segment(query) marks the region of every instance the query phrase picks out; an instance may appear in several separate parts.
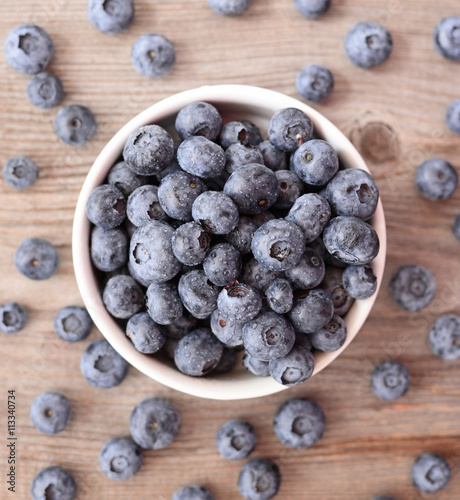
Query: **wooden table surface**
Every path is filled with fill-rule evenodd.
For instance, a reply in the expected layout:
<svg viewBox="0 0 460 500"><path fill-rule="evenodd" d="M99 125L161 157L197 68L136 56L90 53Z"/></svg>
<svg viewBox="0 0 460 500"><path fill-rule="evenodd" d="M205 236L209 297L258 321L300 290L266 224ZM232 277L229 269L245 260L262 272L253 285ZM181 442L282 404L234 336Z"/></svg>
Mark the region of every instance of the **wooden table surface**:
<svg viewBox="0 0 460 500"><path fill-rule="evenodd" d="M0 165L15 155L26 154L36 161L41 171L36 185L19 193L0 180L0 301L14 300L26 305L30 319L25 329L16 335L1 334L0 413L0 498L28 498L31 479L42 468L57 463L72 472L78 484L78 499L170 499L175 490L188 483L206 484L219 500L238 499L237 478L242 462L228 462L217 453L214 440L217 430L227 419L241 417L253 423L260 437L254 456L266 456L278 462L283 477L279 500L303 499L338 500L368 500L379 494L409 500L428 498L451 500L460 498L460 363L439 361L430 351L427 340L428 328L440 313L459 312L460 282L459 244L450 228L460 208L460 190L446 202L428 202L416 192L413 173L422 161L433 156L444 157L459 168L460 138L449 131L442 120L448 103L459 96L459 65L441 58L433 49L432 30L441 17L458 14L458 2L451 0L333 0L329 13L316 22L300 17L291 0L254 0L245 14L237 18L223 18L209 10L206 0L136 1L136 17L130 29L114 37L96 31L86 18L86 0L2 0L0 7L0 40L18 23L33 22L43 26L53 38L57 51L49 69L63 80L66 93L64 104L78 103L89 106L99 120L95 139L78 149L61 143L52 129L56 110L44 111L31 106L25 94L28 77L14 72L0 56ZM297 97L294 83L297 72L308 63L322 63L333 71L337 87L325 102L312 105L339 126L360 149L378 182L387 218L388 252L384 281L373 312L352 345L329 368L300 387L269 397L237 402L202 400L162 387L132 368L123 385L107 391L86 384L79 370L80 357L87 344L103 337L95 328L88 339L75 345L63 342L53 333L53 318L59 308L71 304L82 304L74 276L71 258L71 229L75 202L86 174L101 148L126 121L156 101L177 92L205 84L238 83L262 86ZM165 450L146 452L142 469L134 478L119 482L111 481L99 471L98 452L109 438L128 434L128 416L136 403L148 396L168 397L181 414L183 423L178 439ZM297 451L282 447L272 431L272 418L280 403L292 396L311 396L323 406L328 421L324 437L313 448ZM392 31L395 49L388 62L370 71L355 68L344 56L342 45L346 33L357 21L376 20ZM420 313L406 313L394 304L388 293L389 278L398 265L423 264L435 273L439 286L434 301ZM178 62L169 76L147 80L136 73L130 62L130 49L138 36L148 32L163 33L175 43ZM57 274L45 282L31 282L19 274L12 263L15 248L27 237L45 237L57 246L61 263ZM67 430L52 438L36 431L29 418L30 404L39 393L50 390L63 392L70 400L74 412ZM447 488L434 496L418 494L410 480L410 468L417 455L425 451L440 452L449 460L454 474ZM394 403L377 400L369 385L372 368L384 359L396 359L407 365L413 380L408 394ZM17 390L17 454L16 496L6 490L7 389Z"/></svg>

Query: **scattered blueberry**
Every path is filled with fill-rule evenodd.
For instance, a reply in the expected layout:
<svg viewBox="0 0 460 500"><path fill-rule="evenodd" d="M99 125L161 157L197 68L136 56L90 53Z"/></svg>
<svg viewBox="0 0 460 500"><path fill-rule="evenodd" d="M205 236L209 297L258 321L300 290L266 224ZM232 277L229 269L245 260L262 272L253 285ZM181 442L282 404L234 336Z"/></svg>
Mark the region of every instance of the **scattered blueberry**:
<svg viewBox="0 0 460 500"><path fill-rule="evenodd" d="M175 48L172 42L161 34L147 34L139 37L133 46L131 54L131 59L134 66L137 71L144 76L149 77L157 77L162 76L170 72L175 64L176 58Z"/></svg>
<svg viewBox="0 0 460 500"><path fill-rule="evenodd" d="M253 236L257 228L256 224L247 216L241 215L239 219L238 223L235 228L226 235L227 242L232 245L239 251L241 255L245 255L251 252L251 245Z"/></svg>
<svg viewBox="0 0 460 500"><path fill-rule="evenodd" d="M390 401L396 400L405 394L409 388L410 384L410 375L405 366L397 361L391 360L383 362L376 366L372 374L371 381L372 389L374 393L378 398Z"/></svg>
<svg viewBox="0 0 460 500"><path fill-rule="evenodd" d="M276 495L280 487L281 479L279 468L273 461L265 458L255 458L246 463L241 470L238 481L238 488L241 495L247 500L270 500Z"/></svg>
<svg viewBox="0 0 460 500"><path fill-rule="evenodd" d="M271 282L264 292L269 305L272 310L279 314L285 314L291 310L293 303L293 290L289 281L283 278L277 278Z"/></svg>
<svg viewBox="0 0 460 500"><path fill-rule="evenodd" d="M164 333L161 327L153 321L149 314L143 312L133 315L128 321L126 327L126 335L132 342L136 350L145 354L152 354L160 350L163 346L165 342L165 338Z"/></svg>
<svg viewBox="0 0 460 500"><path fill-rule="evenodd" d="M116 318L127 319L140 311L144 303L144 299L142 291L139 285L131 276L123 275L116 275L109 279L103 291L103 302L109 313Z"/></svg>
<svg viewBox="0 0 460 500"><path fill-rule="evenodd" d="M126 264L128 260L128 239L126 234L121 228L108 229L104 229L100 227L94 227L91 233L91 241L90 245L91 261L96 268L105 272L111 272L120 268Z"/></svg>
<svg viewBox="0 0 460 500"><path fill-rule="evenodd" d="M14 262L16 267L19 272L28 278L34 280L44 280L50 278L56 271L59 261L56 249L50 242L39 238L30 238L23 241L16 250L14 257Z"/></svg>
<svg viewBox="0 0 460 500"><path fill-rule="evenodd" d="M294 169L297 174L307 185L314 186L323 186L331 180L337 172L339 167L339 163L337 154L333 147L325 141L317 139L313 139L301 145L295 152L293 158L293 163Z"/></svg>
<svg viewBox="0 0 460 500"><path fill-rule="evenodd" d="M183 170L195 176L202 178L211 178L219 176L223 171L225 167L226 159L224 151L221 146L203 136L191 136L183 140L179 146L177 152L177 157L179 164Z"/></svg>
<svg viewBox="0 0 460 500"><path fill-rule="evenodd" d="M176 130L181 139L184 140L192 136L202 136L214 142L218 137L222 127L222 118L218 110L212 104L205 102L199 101L188 104L180 110L176 118L175 125Z"/></svg>
<svg viewBox="0 0 460 500"><path fill-rule="evenodd" d="M27 188L34 184L38 176L38 167L29 157L19 156L18 157L14 157L8 160L3 169L3 175L4 179L9 185L15 189L20 190Z"/></svg>
<svg viewBox="0 0 460 500"><path fill-rule="evenodd" d="M438 53L447 59L458 61L460 60L460 17L451 16L443 19L436 25L433 35L434 46Z"/></svg>
<svg viewBox="0 0 460 500"><path fill-rule="evenodd" d="M370 297L375 293L377 286L377 279L373 270L370 266L366 265L355 266L351 265L344 270L342 278L343 282L343 287L346 293L351 297L362 300Z"/></svg>
<svg viewBox="0 0 460 500"><path fill-rule="evenodd" d="M325 265L323 260L317 252L311 248L306 247L304 252L298 263L285 271L285 276L293 285L295 287L303 289L309 289L314 288L321 283L325 275Z"/></svg>
<svg viewBox="0 0 460 500"><path fill-rule="evenodd" d="M263 157L263 164L267 167L274 171L281 170L286 170L288 167L286 152L282 151L278 149L268 140L259 143L258 147Z"/></svg>
<svg viewBox="0 0 460 500"><path fill-rule="evenodd" d="M205 487L201 485L188 485L181 488L174 493L172 500L215 500L211 492Z"/></svg>
<svg viewBox="0 0 460 500"><path fill-rule="evenodd" d="M411 473L412 482L421 492L434 493L440 491L447 485L451 477L451 473L450 468L445 458L440 455L433 453L424 453L417 458L412 466Z"/></svg>
<svg viewBox="0 0 460 500"><path fill-rule="evenodd" d="M234 282L223 289L218 295L217 306L223 315L232 320L242 323L249 321L256 317L260 310L262 305L262 300L259 292L254 288L243 283Z"/></svg>
<svg viewBox="0 0 460 500"><path fill-rule="evenodd" d="M141 467L143 459L142 449L130 438L124 437L119 438L114 438L105 443L99 455L99 462L103 473L111 479L123 480L127 479L135 475Z"/></svg>
<svg viewBox="0 0 460 500"><path fill-rule="evenodd" d="M293 307L289 313L289 317L295 329L304 333L311 333L317 331L327 324L332 318L334 312L334 308L332 300L330 296L325 290L319 289L303 290L298 294L295 295Z"/></svg>
<svg viewBox="0 0 460 500"><path fill-rule="evenodd" d="M287 387L297 386L310 378L314 371L315 363L312 353L298 345L294 345L290 352L284 357L269 361L269 367L270 375L279 383Z"/></svg>
<svg viewBox="0 0 460 500"><path fill-rule="evenodd" d="M299 94L306 99L314 102L318 102L329 96L333 89L334 85L334 79L331 71L322 65L313 64L304 67L298 74L296 80L296 88ZM326 0L326 3L330 4L330 0Z"/></svg>
<svg viewBox="0 0 460 500"><path fill-rule="evenodd" d="M128 28L132 21L134 16L134 7L133 0L90 0L87 9L88 17L91 23L100 31L107 34L116 34Z"/></svg>
<svg viewBox="0 0 460 500"><path fill-rule="evenodd" d="M96 131L97 125L95 117L91 110L86 107L79 105L70 105L61 109L58 113L55 120L55 130L59 138L66 143L73 146L80 146L92 139Z"/></svg>
<svg viewBox="0 0 460 500"><path fill-rule="evenodd" d="M447 314L439 317L432 325L429 332L429 340L430 346L434 354L440 358L446 360L453 360L460 359L460 317L453 314Z"/></svg>
<svg viewBox="0 0 460 500"><path fill-rule="evenodd" d="M452 229L456 238L456 239L460 241L460 214L455 218L454 223Z"/></svg>
<svg viewBox="0 0 460 500"><path fill-rule="evenodd" d="M27 313L24 307L18 303L9 301L4 303L0 305L0 330L6 333L16 333L24 328L26 324L27 320Z"/></svg>
<svg viewBox="0 0 460 500"><path fill-rule="evenodd" d="M77 342L86 338L91 332L93 324L90 316L85 308L78 306L66 306L59 310L54 319L54 329L57 335L64 340L70 342Z"/></svg>
<svg viewBox="0 0 460 500"><path fill-rule="evenodd" d="M301 228L304 234L306 243L310 243L316 239L322 232L327 223L330 219L331 215L331 209L326 198L315 193L309 193L301 196L295 201L286 218L287 221L293 222Z"/></svg>
<svg viewBox="0 0 460 500"><path fill-rule="evenodd" d="M205 274L212 283L218 286L225 286L237 279L240 275L242 266L240 254L237 249L228 243L220 243L212 247L208 255L203 262L203 269Z"/></svg>
<svg viewBox="0 0 460 500"><path fill-rule="evenodd" d="M418 168L416 174L416 184L421 194L426 198L430 200L444 200L450 197L456 190L458 183L458 178L457 173L453 166L448 162L439 158L433 158L422 163Z"/></svg>
<svg viewBox="0 0 460 500"><path fill-rule="evenodd" d="M148 288L146 294L146 302L147 312L155 323L162 325L167 325L172 323L182 316L183 312L183 307L178 293L177 286L171 283L164 283L160 284L152 283Z"/></svg>
<svg viewBox="0 0 460 500"><path fill-rule="evenodd" d="M460 98L452 102L447 109L446 113L445 118L447 125L451 131L457 134L460 134Z"/></svg>
<svg viewBox="0 0 460 500"><path fill-rule="evenodd" d="M192 216L196 223L200 223L209 233L221 235L227 234L235 228L238 223L239 217L238 208L229 196L220 191L206 191L197 197L192 206Z"/></svg>
<svg viewBox="0 0 460 500"><path fill-rule="evenodd" d="M199 319L207 318L217 306L217 300L220 292L220 288L210 282L205 274L202 270L192 270L182 275L179 281L178 288L180 298L185 308L194 316Z"/></svg>
<svg viewBox="0 0 460 500"><path fill-rule="evenodd" d="M77 488L75 481L71 474L64 469L58 466L52 466L42 470L35 476L31 485L30 493L32 500L56 499L63 500L73 500L76 498Z"/></svg>
<svg viewBox="0 0 460 500"><path fill-rule="evenodd" d="M61 81L56 75L44 72L36 75L29 82L27 88L27 95L31 103L36 106L43 109L48 109L56 106L60 104L64 96L64 89Z"/></svg>
<svg viewBox="0 0 460 500"><path fill-rule="evenodd" d="M243 13L248 7L251 1L252 0L208 0L208 3L212 10L220 14L225 15L239 15Z"/></svg>
<svg viewBox="0 0 460 500"><path fill-rule="evenodd" d="M211 238L209 234L205 231L201 225L195 222L189 222L178 227L172 236L172 250L176 258L182 263L189 266L192 266L200 264L206 256L210 248Z"/></svg>
<svg viewBox="0 0 460 500"><path fill-rule="evenodd" d="M70 419L71 413L71 409L70 404L67 398L61 394L53 392L45 392L35 398L31 406L30 413L30 417L35 427L40 431L46 434L53 435L59 433L65 429Z"/></svg>
<svg viewBox="0 0 460 500"><path fill-rule="evenodd" d="M268 134L270 142L277 148L282 151L293 152L303 144L311 139L313 131L313 125L309 117L302 111L296 108L284 108L274 113L268 125Z"/></svg>
<svg viewBox="0 0 460 500"><path fill-rule="evenodd" d="M112 185L119 189L126 198L130 196L132 192L146 183L146 178L137 174L127 166L124 161L120 161L113 166L109 172L107 179L108 184Z"/></svg>
<svg viewBox="0 0 460 500"><path fill-rule="evenodd" d="M354 26L348 33L345 39L344 45L346 54L352 63L359 67L368 69L381 64L388 59L392 51L393 45L392 37L388 30L376 22L361 22Z"/></svg>
<svg viewBox="0 0 460 500"><path fill-rule="evenodd" d="M299 12L306 17L310 19L315 19L326 13L330 6L332 0L294 0L295 5Z"/></svg>
<svg viewBox="0 0 460 500"><path fill-rule="evenodd" d="M345 342L347 337L347 328L344 320L339 315L334 315L330 321L327 324L317 331L310 334L310 337L313 347L324 352L333 352L341 348Z"/></svg>
<svg viewBox="0 0 460 500"><path fill-rule="evenodd" d="M234 419L226 422L219 430L216 439L217 447L220 454L225 458L232 460L236 460L246 458L251 454L255 447L257 442L257 435L253 426L249 423L241 419Z"/></svg>
<svg viewBox="0 0 460 500"><path fill-rule="evenodd" d="M390 294L398 305L404 309L412 312L421 310L429 304L434 297L437 285L435 277L432 272L422 266L414 265L405 265L397 269L392 276L390 283Z"/></svg>
<svg viewBox="0 0 460 500"><path fill-rule="evenodd" d="M270 375L269 366L269 362L259 360L253 357L248 353L246 352L243 357L243 365L248 371L257 376L266 377Z"/></svg>

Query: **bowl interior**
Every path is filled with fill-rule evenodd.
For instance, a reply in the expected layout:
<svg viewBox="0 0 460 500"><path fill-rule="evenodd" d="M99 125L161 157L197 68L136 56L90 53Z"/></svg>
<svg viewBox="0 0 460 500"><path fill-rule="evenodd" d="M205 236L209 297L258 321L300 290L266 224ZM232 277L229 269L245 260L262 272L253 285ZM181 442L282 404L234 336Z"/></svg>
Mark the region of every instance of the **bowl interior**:
<svg viewBox="0 0 460 500"><path fill-rule="evenodd" d="M155 104L134 118L117 133L98 156L85 181L78 200L74 219L72 248L76 278L84 303L95 324L113 347L132 365L151 378L171 388L200 397L225 400L251 398L272 394L287 389L269 377L256 377L239 365L230 373L198 378L190 377L181 373L168 361L138 352L117 323L106 310L102 301L100 287L90 260L90 223L86 216L86 202L94 188L104 181L111 167L120 158L124 144L131 133L140 126L155 123L163 126L177 139L174 127L175 116L182 107L194 101L206 101L215 105L222 114L224 122L236 119L249 119L266 132L269 121L274 112L285 107L296 107L308 114L313 121L316 133L335 148L343 164L350 168L359 168L369 171L364 161L351 143L335 126L319 113L302 102L277 92L261 88L239 85L204 86L171 96ZM315 352L315 375L335 359L346 348L356 335L370 312L379 290L371 298L355 302L345 318L348 334L345 344L338 350L332 353ZM380 200L376 212L370 222L377 232L380 240L380 252L372 264L379 286L383 275L386 251L386 233L383 209Z"/></svg>

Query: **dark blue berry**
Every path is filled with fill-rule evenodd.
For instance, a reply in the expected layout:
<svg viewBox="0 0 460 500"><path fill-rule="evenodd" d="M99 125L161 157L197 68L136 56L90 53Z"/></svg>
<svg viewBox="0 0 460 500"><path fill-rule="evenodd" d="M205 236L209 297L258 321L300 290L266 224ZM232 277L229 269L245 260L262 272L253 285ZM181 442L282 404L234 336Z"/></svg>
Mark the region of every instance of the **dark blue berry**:
<svg viewBox="0 0 460 500"><path fill-rule="evenodd" d="M278 180L279 186L279 194L277 200L273 205L275 208L286 209L290 209L296 200L298 198L304 193L304 185L296 173L289 170L279 170L275 172L275 174Z"/></svg>
<svg viewBox="0 0 460 500"><path fill-rule="evenodd" d="M453 314L447 314L439 317L432 325L429 332L429 341L431 349L435 355L441 359L448 360L453 360L460 359L460 317Z"/></svg>
<svg viewBox="0 0 460 500"><path fill-rule="evenodd" d="M272 281L265 291L265 295L270 308L279 314L285 314L291 310L293 303L293 292L292 287L289 281L283 278L279 278Z"/></svg>
<svg viewBox="0 0 460 500"><path fill-rule="evenodd" d="M126 201L121 191L114 186L107 184L96 187L93 191L87 201L86 208L86 213L89 220L95 225L104 229L112 229L120 225L125 220L126 212Z"/></svg>
<svg viewBox="0 0 460 500"><path fill-rule="evenodd" d="M120 161L113 166L109 172L107 179L108 184L112 185L119 189L127 199L133 191L145 184L147 180L146 177L138 175L126 165L125 161Z"/></svg>
<svg viewBox="0 0 460 500"><path fill-rule="evenodd" d="M172 323L183 315L183 309L176 285L169 283L156 284L152 283L148 288L146 294L146 303L147 311L151 318L157 323L163 325L167 325Z"/></svg>
<svg viewBox="0 0 460 500"><path fill-rule="evenodd" d="M451 470L445 458L440 455L433 453L424 453L417 458L412 466L411 473L412 482L419 491L430 493L435 493L443 489L447 484L451 477Z"/></svg>
<svg viewBox="0 0 460 500"><path fill-rule="evenodd" d="M316 239L322 232L327 223L330 219L331 215L331 210L328 201L324 197L314 193L309 193L301 196L295 201L286 218L286 220L293 222L301 228L304 234L306 243L310 243Z"/></svg>
<svg viewBox="0 0 460 500"><path fill-rule="evenodd" d="M376 366L372 374L371 381L372 390L378 398L390 401L396 400L405 394L409 388L410 384L410 377L409 373L404 365L393 360L383 362Z"/></svg>
<svg viewBox="0 0 460 500"><path fill-rule="evenodd" d="M270 142L277 148L283 151L290 152L294 151L311 138L313 131L313 125L309 117L302 111L296 108L284 108L274 113L272 116L268 126L268 134Z"/></svg>
<svg viewBox="0 0 460 500"><path fill-rule="evenodd" d="M152 283L162 283L170 280L179 272L181 265L174 255L172 249L171 239L174 231L170 226L165 223L157 221L153 221L135 230L130 242L129 257L130 269L132 276L146 286Z"/></svg>
<svg viewBox="0 0 460 500"><path fill-rule="evenodd" d="M153 220L165 220L167 217L159 201L158 194L158 187L151 185L145 185L138 188L129 196L126 210L128 219L137 227L142 226Z"/></svg>
<svg viewBox="0 0 460 500"><path fill-rule="evenodd" d="M313 139L301 145L295 152L293 158L293 164L296 174L307 184L313 186L320 186L324 185L331 180L338 171L339 165L337 153L331 145L325 141L317 139Z"/></svg>
<svg viewBox="0 0 460 500"><path fill-rule="evenodd" d="M270 375L279 383L287 387L297 386L307 380L313 374L315 363L312 353L298 345L294 345L290 352L285 356L279 359L273 360L269 362Z"/></svg>
<svg viewBox="0 0 460 500"><path fill-rule="evenodd" d="M294 299L294 304L289 314L289 317L295 329L304 333L312 333L319 330L331 320L334 312L334 308L332 300L330 296L325 290L319 289L301 291Z"/></svg>
<svg viewBox="0 0 460 500"><path fill-rule="evenodd" d="M222 289L218 297L217 306L224 316L232 320L242 323L249 321L256 317L262 306L262 300L259 292L255 289L247 284L235 282Z"/></svg>
<svg viewBox="0 0 460 500"><path fill-rule="evenodd" d="M214 369L212 373L216 374L221 373L227 373L233 370L236 364L238 357L237 358L238 353L236 349L232 348L228 348L224 346L223 352L220 360L218 364Z"/></svg>
<svg viewBox="0 0 460 500"><path fill-rule="evenodd" d="M7 63L16 71L27 74L36 74L44 71L49 64L54 54L54 47L53 42L48 33L42 28L38 26L30 24L21 24L12 29L5 38L4 47L4 53Z"/></svg>
<svg viewBox="0 0 460 500"><path fill-rule="evenodd" d="M275 433L282 444L288 447L299 449L308 448L315 444L323 435L325 428L325 415L320 405L311 399L305 398L293 398L284 402L278 409L274 417L273 424Z"/></svg>
<svg viewBox="0 0 460 500"><path fill-rule="evenodd" d="M296 332L296 336L295 345L299 347L301 350L305 350L312 351L313 347L311 340L311 335L300 332Z"/></svg>
<svg viewBox="0 0 460 500"><path fill-rule="evenodd" d="M116 318L127 319L134 315L142 308L144 301L142 290L138 284L131 276L123 275L116 275L109 279L103 291L103 302L109 313Z"/></svg>
<svg viewBox="0 0 460 500"><path fill-rule="evenodd" d="M263 224L271 220L275 219L275 217L271 211L267 210L266 211L260 212L256 214L251 217L253 222L255 223L257 228L258 228Z"/></svg>
<svg viewBox="0 0 460 500"><path fill-rule="evenodd" d="M417 169L415 181L420 193L426 198L430 200L444 200L450 197L456 190L458 183L458 178L457 173L453 166L448 162L439 158L433 158L422 163Z"/></svg>
<svg viewBox="0 0 460 500"><path fill-rule="evenodd" d="M71 474L64 469L58 466L52 466L42 470L35 476L31 485L30 493L32 500L54 499L65 500L73 500L76 498L77 488L75 481Z"/></svg>
<svg viewBox="0 0 460 500"><path fill-rule="evenodd" d="M106 340L101 340L92 343L87 347L82 356L80 366L82 373L87 381L92 385L99 388L111 388L117 386L122 383L128 373L129 365L110 345Z"/></svg>
<svg viewBox="0 0 460 500"><path fill-rule="evenodd" d="M339 315L334 315L330 321L327 324L317 331L310 334L310 337L313 347L324 352L333 352L342 347L346 340L347 336L347 328L344 320Z"/></svg>
<svg viewBox="0 0 460 500"><path fill-rule="evenodd" d="M174 493L172 500L214 500L214 497L210 491L205 487L201 485L189 485L181 488Z"/></svg>
<svg viewBox="0 0 460 500"><path fill-rule="evenodd" d="M67 398L61 394L54 392L45 392L35 398L31 406L30 413L30 417L35 427L40 431L46 434L53 435L62 431L66 428L71 416L71 407Z"/></svg>
<svg viewBox="0 0 460 500"><path fill-rule="evenodd" d="M205 274L212 283L218 286L225 286L234 281L239 277L242 268L241 257L237 249L228 243L220 243L211 248L210 252L203 262L203 269Z"/></svg>
<svg viewBox="0 0 460 500"><path fill-rule="evenodd" d="M225 458L232 460L236 460L246 458L252 453L257 443L257 435L253 426L248 422L241 419L234 419L226 422L218 431L216 439L217 447L220 454Z"/></svg>
<svg viewBox="0 0 460 500"><path fill-rule="evenodd" d="M329 96L333 89L334 85L334 79L331 71L322 65L313 64L304 67L298 74L296 80L296 88L299 94L306 99L314 102L318 102Z"/></svg>
<svg viewBox="0 0 460 500"><path fill-rule="evenodd" d="M180 297L185 308L195 317L201 319L208 317L217 306L217 299L219 295L220 288L210 282L205 274L202 270L192 270L182 275L179 281L178 288Z"/></svg>
<svg viewBox="0 0 460 500"><path fill-rule="evenodd" d="M262 154L258 148L253 146L244 144L238 142L232 144L226 149L225 154L226 161L225 166L226 171L231 174L238 166L254 163L263 164L264 160Z"/></svg>
<svg viewBox="0 0 460 500"><path fill-rule="evenodd" d="M123 154L124 160L129 168L139 175L154 175L160 172L169 166L174 156L174 142L171 136L166 130L159 126L154 124L141 127L133 132L129 137L124 147Z"/></svg>
<svg viewBox="0 0 460 500"><path fill-rule="evenodd" d="M332 0L294 0L295 5L299 12L306 17L310 19L315 19L319 17L325 13L329 8Z"/></svg>
<svg viewBox="0 0 460 500"><path fill-rule="evenodd" d="M265 291L272 281L280 277L283 273L272 271L267 268L254 259L251 259L244 265L242 275L240 281L262 292Z"/></svg>
<svg viewBox="0 0 460 500"><path fill-rule="evenodd" d="M169 39L162 35L158 34L147 34L139 37L133 46L131 54L131 59L134 66L137 71L144 76L149 77L157 77L165 75L171 71L176 61L176 54L174 45Z"/></svg>
<svg viewBox="0 0 460 500"><path fill-rule="evenodd" d="M325 265L323 260L317 252L311 248L307 247L306 246L305 251L297 264L284 272L286 277L296 288L307 289L314 288L322 282L325 274Z"/></svg>
<svg viewBox="0 0 460 500"><path fill-rule="evenodd" d="M66 306L58 311L54 319L54 330L59 337L68 342L77 342L86 338L91 332L93 324L90 316L85 308L78 306Z"/></svg>
<svg viewBox="0 0 460 500"><path fill-rule="evenodd" d="M132 437L135 442L144 449L151 449L155 450L162 449L170 445L176 439L180 426L180 417L178 413L166 399L158 398L147 398L137 404L131 414L129 424Z"/></svg>
<svg viewBox="0 0 460 500"><path fill-rule="evenodd" d="M183 315L174 322L166 326L164 333L168 338L175 339L180 339L193 330L197 328L198 320L186 311L185 311Z"/></svg>
<svg viewBox="0 0 460 500"><path fill-rule="evenodd" d="M56 75L44 72L33 77L29 82L27 88L27 95L31 103L36 106L43 109L48 109L56 106L60 104L64 96L64 89L61 81Z"/></svg>
<svg viewBox="0 0 460 500"><path fill-rule="evenodd" d="M103 447L99 456L99 462L103 473L111 479L123 480L131 477L135 475L141 467L143 459L142 449L130 438L124 437L110 439Z"/></svg>
<svg viewBox="0 0 460 500"><path fill-rule="evenodd" d="M183 170L195 176L202 178L211 178L219 176L224 171L226 159L224 151L219 145L203 136L190 136L181 143L177 151L177 157L179 164Z"/></svg>
<svg viewBox="0 0 460 500"><path fill-rule="evenodd" d="M27 320L27 313L24 307L18 303L9 301L4 303L0 305L0 330L6 333L17 333L25 327Z"/></svg>
<svg viewBox="0 0 460 500"><path fill-rule="evenodd" d="M111 272L125 265L128 260L128 239L126 233L121 228L108 229L104 229L100 227L95 227L91 233L91 242L90 246L91 260L94 266L98 269L107 272Z"/></svg>
<svg viewBox="0 0 460 500"><path fill-rule="evenodd" d="M227 234L235 228L238 223L239 217L238 208L229 196L220 191L206 191L196 198L192 207L192 216L196 223L200 223L209 233L221 235Z"/></svg>
<svg viewBox="0 0 460 500"><path fill-rule="evenodd" d="M180 339L175 351L174 361L177 367L182 373L192 376L203 376L210 372L218 365L223 353L223 344L213 334L209 328L198 328Z"/></svg>
<svg viewBox="0 0 460 500"><path fill-rule="evenodd" d="M66 143L73 146L80 146L92 139L96 131L97 125L95 117L91 110L86 107L79 105L70 105L61 109L57 115L55 121L55 130L59 138Z"/></svg>
<svg viewBox="0 0 460 500"><path fill-rule="evenodd" d="M29 157L19 156L18 157L14 157L8 160L4 166L3 171L3 177L7 184L15 189L20 190L27 188L34 184L38 176L38 167Z"/></svg>
<svg viewBox="0 0 460 500"><path fill-rule="evenodd" d="M198 101L189 104L182 108L177 115L175 123L176 130L181 139L184 140L192 136L202 136L214 142L218 137L222 127L222 118L218 110L211 104L206 102Z"/></svg>
<svg viewBox="0 0 460 500"><path fill-rule="evenodd" d="M371 267L367 265L362 265L360 266L349 266L344 270L342 278L343 282L343 286L347 294L353 298L362 300L370 297L375 293L377 286L377 279Z"/></svg>
<svg viewBox="0 0 460 500"><path fill-rule="evenodd" d="M263 157L262 163L267 167L274 171L281 170L286 170L288 167L286 152L282 151L278 149L268 140L259 143L258 147Z"/></svg>
<svg viewBox="0 0 460 500"><path fill-rule="evenodd" d="M418 311L426 307L432 300L435 294L437 285L435 277L431 271L421 266L415 265L405 265L397 269L392 276L390 283L390 293L397 304L405 310L413 312Z"/></svg>
<svg viewBox="0 0 460 500"><path fill-rule="evenodd" d="M353 297L346 292L343 282L343 275L344 271L343 269L331 266L327 266L324 278L320 286L330 295L334 306L334 314L343 317L349 310L354 302Z"/></svg>
<svg viewBox="0 0 460 500"><path fill-rule="evenodd" d="M246 352L243 357L243 366L251 373L257 376L266 377L270 375L269 368L269 362L259 360L253 357L248 353Z"/></svg>
<svg viewBox="0 0 460 500"><path fill-rule="evenodd" d="M392 51L393 45L392 37L388 30L376 22L361 22L354 26L348 33L345 39L344 46L346 54L352 63L359 67L368 69L381 64L388 59Z"/></svg>
<svg viewBox="0 0 460 500"><path fill-rule="evenodd" d="M182 263L189 266L192 266L200 264L206 256L210 248L211 238L209 234L205 231L201 225L195 222L189 222L178 227L172 236L172 250L176 258Z"/></svg>
<svg viewBox="0 0 460 500"><path fill-rule="evenodd" d="M460 17L451 16L441 20L436 26L433 35L434 46L438 53L447 59L455 61L460 61Z"/></svg>
<svg viewBox="0 0 460 500"><path fill-rule="evenodd" d="M56 271L59 262L57 250L50 242L39 238L30 238L23 241L16 250L14 257L14 262L16 267L19 272L28 278L34 280L44 280L50 278Z"/></svg>
<svg viewBox="0 0 460 500"><path fill-rule="evenodd" d="M208 0L208 3L212 10L220 14L225 15L239 15L243 13L248 7L251 1L252 0Z"/></svg>
<svg viewBox="0 0 460 500"><path fill-rule="evenodd" d="M116 34L128 28L132 21L134 16L134 7L133 0L90 0L88 4L87 11L88 17L91 23L100 31L107 34Z"/></svg>
<svg viewBox="0 0 460 500"><path fill-rule="evenodd" d="M147 354L152 354L160 350L164 346L165 338L164 333L161 327L153 321L149 314L142 312L132 316L128 321L126 327L126 334L138 351Z"/></svg>
<svg viewBox="0 0 460 500"><path fill-rule="evenodd" d="M451 131L457 134L460 134L460 98L452 102L447 109L446 113L445 118L447 125Z"/></svg>
<svg viewBox="0 0 460 500"><path fill-rule="evenodd" d="M246 463L242 468L239 475L238 484L238 488L241 495L247 500L270 500L276 495L279 489L281 481L281 476L278 466L271 460L264 458L255 458Z"/></svg>
<svg viewBox="0 0 460 500"><path fill-rule="evenodd" d="M256 224L248 217L243 215L239 217L238 225L230 232L226 236L227 241L232 245L239 251L241 255L245 255L251 252L251 245L253 236L257 228Z"/></svg>
<svg viewBox="0 0 460 500"><path fill-rule="evenodd" d="M243 121L232 121L227 123L223 126L219 137L219 141L222 147L226 149L231 145L235 143L240 143L245 145L256 146L262 141L261 135L257 128L250 122L242 120Z"/></svg>

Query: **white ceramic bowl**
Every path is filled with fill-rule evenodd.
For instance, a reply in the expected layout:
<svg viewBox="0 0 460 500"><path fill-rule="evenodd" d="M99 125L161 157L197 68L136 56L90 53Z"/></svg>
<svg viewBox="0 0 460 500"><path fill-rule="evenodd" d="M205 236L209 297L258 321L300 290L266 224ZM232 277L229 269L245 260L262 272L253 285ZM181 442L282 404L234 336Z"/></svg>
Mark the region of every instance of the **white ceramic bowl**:
<svg viewBox="0 0 460 500"><path fill-rule="evenodd" d="M170 363L138 352L119 326L106 310L102 302L101 293L90 259L90 225L85 212L87 200L94 188L103 182L114 163L119 159L128 136L139 127L154 123L162 125L175 137L174 123L176 115L181 108L194 101L206 101L215 105L221 113L225 122L232 120L245 118L250 120L266 131L270 118L275 111L287 107L296 107L306 112L313 122L317 134L333 146L345 166L368 170L364 161L355 148L339 129L318 112L302 102L277 92L261 88L239 85L203 86L171 96L155 104L134 118L121 129L104 148L90 170L82 188L76 208L73 229L73 256L76 278L84 303L95 324L113 347L133 366L151 378L171 388L200 397L226 400L252 398L271 394L287 389L269 377L256 377L240 366L227 374L197 378L183 375ZM333 361L353 340L369 314L377 296L377 291L371 298L355 302L345 317L349 336L342 348L332 353L316 352L314 376ZM384 269L386 250L386 229L383 209L380 200L376 213L370 222L377 232L380 239L380 252L372 264L380 286Z"/></svg>

